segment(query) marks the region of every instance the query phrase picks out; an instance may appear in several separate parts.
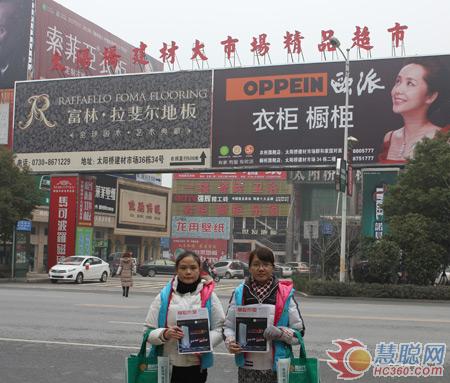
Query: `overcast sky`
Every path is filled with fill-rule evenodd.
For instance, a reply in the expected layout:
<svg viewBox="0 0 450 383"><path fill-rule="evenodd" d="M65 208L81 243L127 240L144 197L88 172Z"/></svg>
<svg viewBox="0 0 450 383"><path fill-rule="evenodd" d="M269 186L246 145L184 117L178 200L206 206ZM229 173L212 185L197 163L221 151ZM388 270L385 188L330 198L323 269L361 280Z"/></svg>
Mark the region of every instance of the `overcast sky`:
<svg viewBox="0 0 450 383"><path fill-rule="evenodd" d="M283 37L287 31L300 31L304 37L302 43L306 62L316 62L321 60L317 48L321 35L321 30L333 29L337 37L341 40L343 48L350 46L356 25L369 28L373 49L371 58L382 58L391 56L391 36L386 30L398 22L409 27L405 38L407 55L446 54L450 53L450 41L447 25L450 13L450 0L376 0L368 2L353 0L297 0L293 1L255 0L228 0L224 1L188 0L155 1L141 0L57 0L57 2L95 23L126 41L137 46L141 40L149 45L146 52L157 58L163 42L176 41L180 48L177 52L182 69L191 69L190 55L195 38L205 43L206 54L209 58L210 68L224 67L224 58L223 47L219 43L229 35L239 39L238 52L244 66L252 65L253 60L250 48L251 37L264 33L268 35L267 39L271 44L271 59L273 64L286 64L286 55L283 46Z"/></svg>
<svg viewBox="0 0 450 383"><path fill-rule="evenodd" d="M356 26L369 28L372 46L372 58L391 57L391 35L386 31L397 22L408 27L405 36L406 54L411 55L450 54L450 44L448 25L450 10L450 0L375 0L368 2L357 0L294 0L290 1L258 0L174 0L168 1L128 0L56 0L61 4L135 46L143 41L149 46L146 52L157 59L163 42L175 41L180 48L177 52L181 69L191 69L191 49L196 38L205 44L210 69L224 67L224 52L221 43L228 35L240 39L237 48L243 66L253 65L250 43L253 37L266 32L271 46L270 53L272 64L286 64L286 54L283 48L283 37L287 31L292 33L297 29L304 37L302 44L306 62L317 62L321 60L317 47L321 37L321 30L333 29L341 41L343 50L351 45ZM165 175L162 182L169 187L171 183ZM355 58L356 52L352 52L351 58Z"/></svg>

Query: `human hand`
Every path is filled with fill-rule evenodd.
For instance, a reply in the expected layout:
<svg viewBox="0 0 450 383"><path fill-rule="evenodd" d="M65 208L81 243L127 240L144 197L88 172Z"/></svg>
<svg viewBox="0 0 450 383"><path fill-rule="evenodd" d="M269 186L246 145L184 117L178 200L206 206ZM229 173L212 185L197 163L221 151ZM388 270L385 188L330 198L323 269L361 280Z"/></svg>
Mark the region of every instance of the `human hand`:
<svg viewBox="0 0 450 383"><path fill-rule="evenodd" d="M228 350L231 354L238 354L242 352L243 351L241 347L235 340L233 337L232 337L225 339L225 344Z"/></svg>
<svg viewBox="0 0 450 383"><path fill-rule="evenodd" d="M282 330L275 326L271 325L269 325L265 330L263 335L266 340L270 341L278 339L282 336L283 333Z"/></svg>
<svg viewBox="0 0 450 383"><path fill-rule="evenodd" d="M168 340L173 339L178 340L182 338L183 338L184 334L182 330L182 329L177 326L169 326L163 333L163 337Z"/></svg>

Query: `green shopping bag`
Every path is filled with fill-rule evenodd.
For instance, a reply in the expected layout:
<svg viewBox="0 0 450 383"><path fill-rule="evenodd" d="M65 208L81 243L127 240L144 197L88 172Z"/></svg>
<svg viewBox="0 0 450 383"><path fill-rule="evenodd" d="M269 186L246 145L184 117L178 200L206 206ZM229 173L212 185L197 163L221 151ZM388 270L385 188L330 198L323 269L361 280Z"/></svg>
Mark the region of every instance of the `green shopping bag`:
<svg viewBox="0 0 450 383"><path fill-rule="evenodd" d="M304 342L302 337L299 331L295 330L294 329L295 335L298 339L301 346L300 350L300 354L298 358L291 354L291 360L289 376L289 383L320 383L319 364L319 360L316 358L307 358L306 353Z"/></svg>
<svg viewBox="0 0 450 383"><path fill-rule="evenodd" d="M138 354L132 354L126 358L125 369L125 375L126 383L158 383L158 369L157 360L155 356L151 356L150 352L146 357L146 346L148 337L152 329L148 329L144 334L143 339L140 350Z"/></svg>

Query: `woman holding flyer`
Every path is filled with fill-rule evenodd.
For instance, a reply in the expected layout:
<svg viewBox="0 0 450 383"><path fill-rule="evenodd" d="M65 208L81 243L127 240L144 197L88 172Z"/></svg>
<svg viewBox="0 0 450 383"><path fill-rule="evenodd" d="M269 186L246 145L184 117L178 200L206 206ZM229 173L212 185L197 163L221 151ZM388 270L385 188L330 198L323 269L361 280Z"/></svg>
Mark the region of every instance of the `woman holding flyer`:
<svg viewBox="0 0 450 383"><path fill-rule="evenodd" d="M235 354L235 359L238 366L238 383L277 383L276 367L278 359L287 357L291 345L298 344L298 340L294 335L293 329L299 330L303 335L305 327L297 304L293 295L294 291L292 281L279 280L273 275L274 267L274 256L271 250L266 248L259 248L250 252L249 263L250 276L240 285L234 291L227 311L224 330L225 343L230 353Z"/></svg>
<svg viewBox="0 0 450 383"><path fill-rule="evenodd" d="M222 340L222 328L224 320L224 312L220 301L214 292L214 282L205 280L200 277L201 263L200 259L194 252L185 251L176 258L176 275L161 291L151 305L145 323L146 328L152 329L147 341L154 346L152 351L159 355L168 357L172 366L172 372L171 383L191 382L196 383L204 383L207 379L207 369L213 365L212 347L217 346ZM203 321L209 322L209 333L200 327L194 328L191 335L189 332L189 322L201 323ZM195 316L204 313L205 318ZM198 318L194 321L189 321L189 318ZM201 332L201 336L194 337Z"/></svg>

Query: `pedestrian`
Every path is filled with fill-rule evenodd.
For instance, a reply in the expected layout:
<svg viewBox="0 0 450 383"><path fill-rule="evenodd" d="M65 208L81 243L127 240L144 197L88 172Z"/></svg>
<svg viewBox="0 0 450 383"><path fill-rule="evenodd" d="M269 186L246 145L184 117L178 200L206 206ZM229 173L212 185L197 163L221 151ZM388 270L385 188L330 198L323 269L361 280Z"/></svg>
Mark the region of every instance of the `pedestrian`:
<svg viewBox="0 0 450 383"><path fill-rule="evenodd" d="M231 297L225 320L224 331L225 343L229 352L235 355L235 361L238 367L238 383L277 383L276 367L278 358L288 358L291 345L298 344L298 340L295 336L293 329L299 330L303 336L305 328L297 303L294 298L294 292L292 281L278 280L274 275L274 256L271 250L263 247L251 251L249 258L249 268L250 274L235 290ZM267 352L243 352L241 346L236 341L236 306L259 307L265 307L268 312L268 318L267 327L264 331L264 337L271 345Z"/></svg>
<svg viewBox="0 0 450 383"><path fill-rule="evenodd" d="M129 293L129 289L133 286L133 276L136 272L136 264L133 257L131 252L125 252L120 259L119 267L117 273L120 277L123 294L124 297L128 297Z"/></svg>
<svg viewBox="0 0 450 383"><path fill-rule="evenodd" d="M213 356L212 352L197 354L178 354L178 340L182 339L184 334L181 328L177 326L176 317L178 310L189 310L207 307L209 316L211 345L215 348L222 340L222 334L224 318L224 312L220 301L214 292L214 284L212 280L207 281L200 276L201 266L201 261L196 253L189 251L184 251L176 258L176 275L161 291L151 304L145 322L145 327L153 329L149 334L148 342L154 346L152 352L169 357L172 368L171 383L204 383L207 379L207 369L213 365Z"/></svg>

